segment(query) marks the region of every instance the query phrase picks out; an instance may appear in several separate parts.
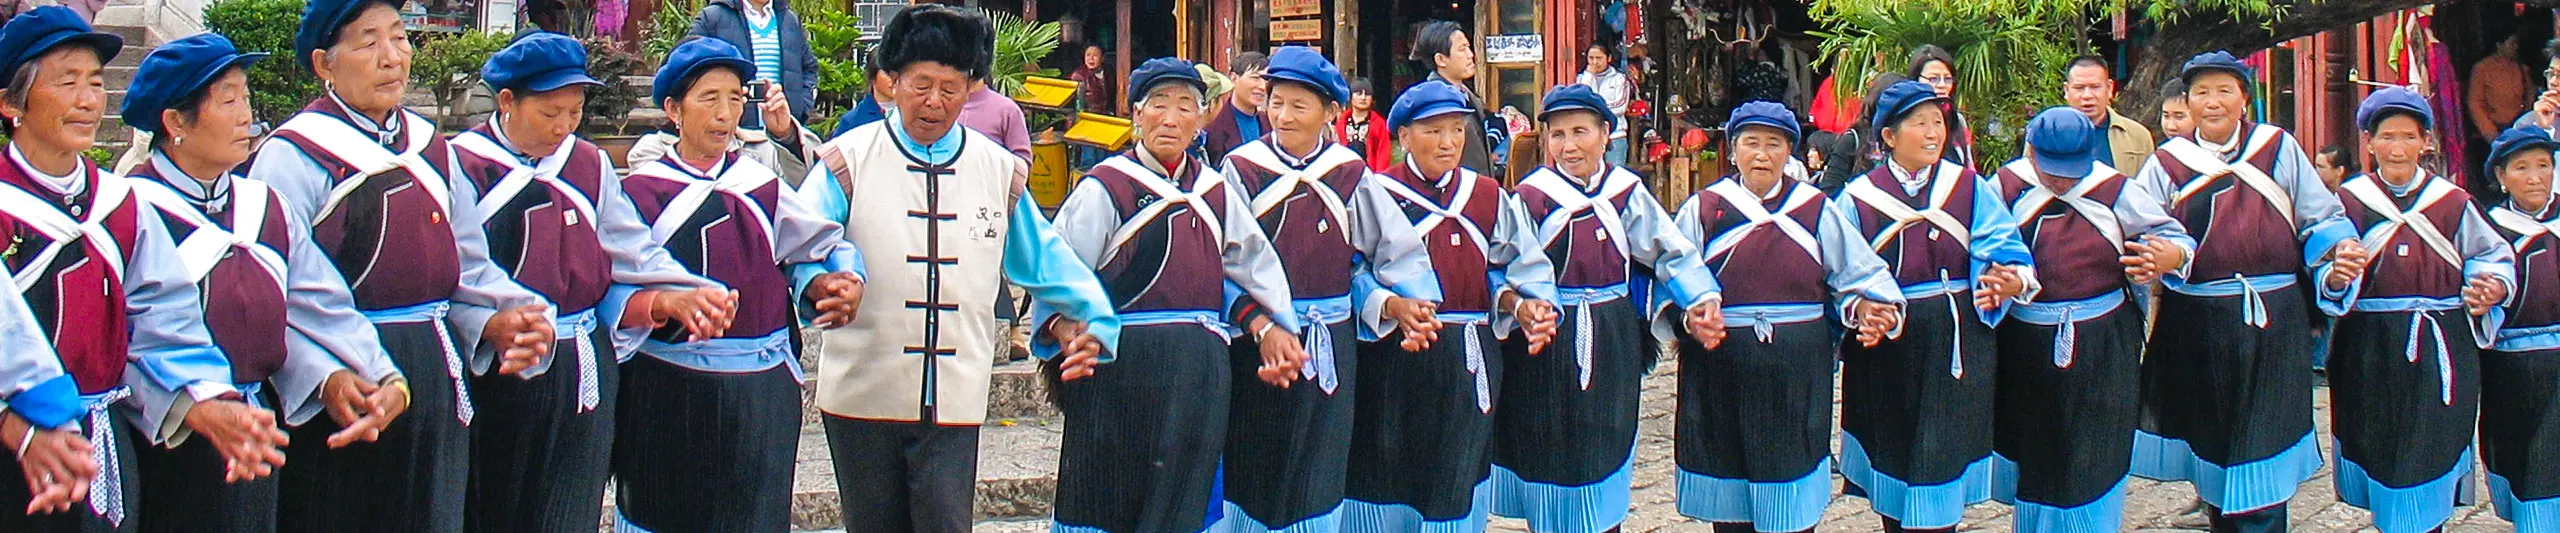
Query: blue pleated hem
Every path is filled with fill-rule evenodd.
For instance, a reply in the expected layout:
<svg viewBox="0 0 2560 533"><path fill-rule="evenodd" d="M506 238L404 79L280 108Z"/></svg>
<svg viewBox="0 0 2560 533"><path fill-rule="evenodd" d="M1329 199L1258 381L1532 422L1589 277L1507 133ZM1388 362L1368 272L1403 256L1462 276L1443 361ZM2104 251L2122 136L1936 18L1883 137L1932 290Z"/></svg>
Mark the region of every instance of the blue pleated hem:
<svg viewBox="0 0 2560 533"><path fill-rule="evenodd" d="M1418 509L1406 504L1376 503L1346 498L1338 512L1342 531L1377 532L1454 533L1481 533L1487 529L1487 511L1491 505L1490 482L1480 482L1474 487L1473 504L1467 516L1455 519L1435 521L1425 520Z"/></svg>
<svg viewBox="0 0 2560 533"><path fill-rule="evenodd" d="M1862 444L1854 434L1844 432L1842 436L1841 473L1846 480L1862 489L1875 512L1901 522L1908 529L1938 529L1956 527L1962 520L1965 508L1971 504L1992 500L1993 490L1992 460L1989 456L1974 460L1957 479L1939 484L1916 486L1877 471L1872 466Z"/></svg>
<svg viewBox="0 0 2560 533"><path fill-rule="evenodd" d="M2019 479L2019 469L2014 462L1996 452L1993 456L1995 476L1995 490L1994 499L2013 506L2014 531L2025 533L2045 531L2068 532L2119 531L2121 526L2129 476L2120 477L2113 487L2096 499L2074 507L2060 507L2033 502L2020 502L2015 494Z"/></svg>
<svg viewBox="0 0 2560 533"><path fill-rule="evenodd" d="M2474 453L2472 448L2466 447L2453 467L2435 479L2408 487L2391 487L2373 479L2363 467L2341 455L2333 476L2341 502L2372 511L2375 527L2384 533L2421 533L2433 530L2448 521L2457 502L2457 493L2462 485L2467 485L2473 468Z"/></svg>
<svg viewBox="0 0 2560 533"><path fill-rule="evenodd" d="M1530 531L1541 533L1601 533L1617 527L1627 518L1631 503L1631 474L1634 452L1630 449L1628 461L1607 477L1588 485L1566 486L1527 481L1500 464L1492 465L1491 480L1492 503L1488 511L1493 515L1527 520Z"/></svg>
<svg viewBox="0 0 2560 533"><path fill-rule="evenodd" d="M1757 531L1791 532L1808 530L1818 524L1831 500L1832 490L1830 479L1832 460L1826 457L1801 478L1785 482L1761 483L1738 479L1719 478L1681 470L1677 472L1677 506L1682 515L1701 521L1735 523L1750 522Z"/></svg>
<svg viewBox="0 0 2560 533"><path fill-rule="evenodd" d="M1328 511L1282 527L1272 527L1253 518L1241 507L1231 502L1221 502L1223 516L1205 531L1215 533L1331 533L1341 531L1341 504Z"/></svg>
<svg viewBox="0 0 2560 533"><path fill-rule="evenodd" d="M2228 514L2241 514L2261 510L2291 500L2300 484L2313 478L2324 462L2311 433L2307 431L2295 445L2273 456L2254 462L2226 467L2209 462L2195 455L2186 442L2138 430L2134 442L2134 454L2131 470L2132 475L2160 481L2187 481L2192 483L2201 499Z"/></svg>
<svg viewBox="0 0 2560 533"><path fill-rule="evenodd" d="M630 522L627 517L621 511L617 509L614 514L614 533L654 533L649 530L636 525Z"/></svg>
<svg viewBox="0 0 2560 533"><path fill-rule="evenodd" d="M2560 497L2545 498L2530 500L2518 500L2513 491L2511 483L2504 477L2493 473L2487 475L2497 516L2512 523L2517 531L2551 531L2560 530Z"/></svg>

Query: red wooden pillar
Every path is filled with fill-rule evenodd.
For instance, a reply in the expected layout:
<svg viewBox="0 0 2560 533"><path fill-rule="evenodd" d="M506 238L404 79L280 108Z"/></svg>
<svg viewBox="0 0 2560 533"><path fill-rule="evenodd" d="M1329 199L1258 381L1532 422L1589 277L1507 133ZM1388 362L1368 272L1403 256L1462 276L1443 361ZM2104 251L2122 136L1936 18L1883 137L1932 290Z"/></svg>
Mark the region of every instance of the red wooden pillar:
<svg viewBox="0 0 2560 533"><path fill-rule="evenodd" d="M1135 8L1133 0L1118 0L1116 8L1116 43L1115 47L1116 65L1112 79L1123 77L1132 70L1132 13ZM1114 95L1113 100L1118 102L1118 114L1123 117L1131 116L1127 99ZM1123 79L1124 84L1129 82Z"/></svg>

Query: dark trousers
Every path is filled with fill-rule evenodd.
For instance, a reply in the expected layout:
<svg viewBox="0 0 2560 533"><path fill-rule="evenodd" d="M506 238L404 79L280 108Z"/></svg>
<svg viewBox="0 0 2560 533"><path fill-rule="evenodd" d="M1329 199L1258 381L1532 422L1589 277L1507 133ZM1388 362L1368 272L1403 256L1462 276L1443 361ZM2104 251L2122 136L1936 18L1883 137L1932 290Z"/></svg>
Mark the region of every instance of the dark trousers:
<svg viewBox="0 0 2560 533"><path fill-rule="evenodd" d="M846 533L964 533L971 530L980 426L939 426L928 422L872 421L825 415L823 420L834 465Z"/></svg>
<svg viewBox="0 0 2560 533"><path fill-rule="evenodd" d="M2215 533L2282 533L2288 530L2287 503L2277 505L2249 513L2226 515L2219 510L2208 506L2207 511L2211 524L2211 531Z"/></svg>

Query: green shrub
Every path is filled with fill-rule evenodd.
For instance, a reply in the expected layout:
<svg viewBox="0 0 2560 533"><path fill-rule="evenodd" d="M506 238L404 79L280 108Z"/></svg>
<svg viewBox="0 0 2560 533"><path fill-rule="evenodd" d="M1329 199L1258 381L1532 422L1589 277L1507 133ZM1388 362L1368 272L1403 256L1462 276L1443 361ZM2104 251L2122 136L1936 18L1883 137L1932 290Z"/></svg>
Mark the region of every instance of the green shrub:
<svg viewBox="0 0 2560 533"><path fill-rule="evenodd" d="M818 60L816 101L808 116L812 118L842 116L868 94L869 77L865 73L865 52L861 42L863 34L855 25L859 19L830 2L808 2L794 6L806 5L810 7L800 12L812 51ZM832 121L814 122L823 130L832 131Z"/></svg>
<svg viewBox="0 0 2560 533"><path fill-rule="evenodd" d="M244 51L274 53L271 59L257 63L247 71L252 104L260 120L279 123L322 94L322 82L293 53L293 38L304 4L303 0L217 0L205 7L204 20L206 30L227 36Z"/></svg>
<svg viewBox="0 0 2560 533"><path fill-rule="evenodd" d="M648 26L642 29L645 37L644 58L648 64L653 66L662 64L675 45L690 33L697 14L702 4L702 0L667 0L660 5Z"/></svg>
<svg viewBox="0 0 2560 533"><path fill-rule="evenodd" d="M472 31L454 34L429 34L412 37L418 40L411 67L411 84L431 90L447 115L453 114L452 106L466 96L471 89L482 85L480 70L490 57L510 43L512 36Z"/></svg>
<svg viewBox="0 0 2560 533"><path fill-rule="evenodd" d="M590 54L588 73L605 84L589 90L583 110L589 123L601 127L609 125L616 136L622 134L627 127L629 114L648 96L646 87L628 81L627 75L651 75L655 66L643 59L636 47L616 42L613 38L600 36L586 39L584 43Z"/></svg>

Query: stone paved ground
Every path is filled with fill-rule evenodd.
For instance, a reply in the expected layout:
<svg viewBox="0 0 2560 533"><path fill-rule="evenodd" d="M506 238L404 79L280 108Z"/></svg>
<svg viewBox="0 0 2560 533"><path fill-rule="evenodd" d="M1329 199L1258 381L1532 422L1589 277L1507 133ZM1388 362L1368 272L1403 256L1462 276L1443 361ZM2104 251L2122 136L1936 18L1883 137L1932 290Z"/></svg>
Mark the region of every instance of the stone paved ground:
<svg viewBox="0 0 2560 533"><path fill-rule="evenodd" d="M1629 532L1707 532L1710 527L1681 518L1675 510L1672 449L1674 361L1669 360L1646 382L1645 413L1639 443L1633 513L1625 530ZM2126 527L2130 531L2203 531L2202 523L2192 516L2180 516L2194 502L2192 489L2184 483L2158 483L2137 479L2130 482ZM2323 468L2319 477L2304 485L2290 508L2293 532L2346 532L2371 531L2368 513L2337 502L2328 469ZM1833 502L1818 531L1873 531L1879 529L1877 518L1862 498L1840 497ZM2455 533L2512 532L2512 526L2501 520L2486 506L2459 508L2446 530ZM1962 528L1968 531L2007 532L2010 527L2009 507L1997 504L1985 504L1972 507ZM1047 530L1045 523L1037 520L1005 519L980 522L977 533L1027 533ZM1005 456L1021 453L1040 454L1038 448L1055 445L1055 441L1027 443L1032 450L1009 452L995 450L1014 444L991 439L982 444L991 450L982 456ZM2325 442L2327 396L2325 388L2314 397ZM1498 519L1491 530L1501 532L1526 531L1520 521ZM1007 464L1008 470L1025 465ZM1044 452L1054 458L1054 449Z"/></svg>

